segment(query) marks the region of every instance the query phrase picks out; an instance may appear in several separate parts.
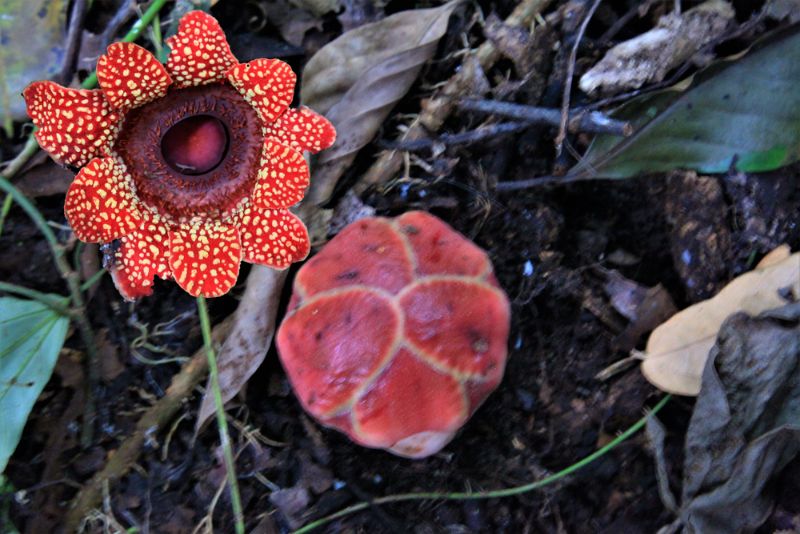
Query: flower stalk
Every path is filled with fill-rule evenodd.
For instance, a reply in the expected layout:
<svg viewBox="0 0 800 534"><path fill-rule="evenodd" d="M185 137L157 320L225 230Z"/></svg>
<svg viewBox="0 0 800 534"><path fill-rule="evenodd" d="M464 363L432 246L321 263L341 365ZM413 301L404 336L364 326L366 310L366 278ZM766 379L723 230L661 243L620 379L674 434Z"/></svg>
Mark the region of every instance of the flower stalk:
<svg viewBox="0 0 800 534"><path fill-rule="evenodd" d="M200 295L197 299L198 311L205 350L208 362L209 374L214 400L217 424L226 470L230 492L231 501L235 520L236 534L245 534L243 512L236 473L234 456L232 450L219 380L218 369L211 334L211 327L205 298Z"/></svg>

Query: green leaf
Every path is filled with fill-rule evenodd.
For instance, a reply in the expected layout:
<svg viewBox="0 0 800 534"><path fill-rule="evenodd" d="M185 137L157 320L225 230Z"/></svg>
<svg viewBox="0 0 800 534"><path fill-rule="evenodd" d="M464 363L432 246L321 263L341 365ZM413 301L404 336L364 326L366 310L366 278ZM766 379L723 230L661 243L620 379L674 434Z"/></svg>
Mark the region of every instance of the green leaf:
<svg viewBox="0 0 800 534"><path fill-rule="evenodd" d="M8 297L0 297L0 412L2 419L0 426L0 474L4 471L8 461L19 441L29 414L36 400L49 379L66 336L69 320L42 303Z"/></svg>
<svg viewBox="0 0 800 534"><path fill-rule="evenodd" d="M670 171L681 167L708 173L723 173L733 166L743 172L758 172L772 170L796 161L800 155L800 32L796 29L762 42L741 58L720 62L671 88L634 99L617 110L613 117L632 122L636 129L633 135L624 139L607 135L598 136L583 159L570 172L570 177L627 178L641 173Z"/></svg>

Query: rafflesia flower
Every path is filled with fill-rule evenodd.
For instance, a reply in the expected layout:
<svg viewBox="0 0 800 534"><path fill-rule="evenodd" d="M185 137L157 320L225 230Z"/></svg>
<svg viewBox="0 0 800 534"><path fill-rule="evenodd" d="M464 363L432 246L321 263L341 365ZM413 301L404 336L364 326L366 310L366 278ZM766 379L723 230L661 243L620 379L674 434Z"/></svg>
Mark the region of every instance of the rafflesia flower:
<svg viewBox="0 0 800 534"><path fill-rule="evenodd" d="M301 200L309 181L309 170L301 151L319 152L335 141L335 130L327 120L305 107L289 109L297 77L286 63L273 59L258 59L241 65L232 54L224 34L214 17L196 10L181 18L178 33L167 41L171 49L166 66L140 46L130 43L113 43L97 63L98 90L72 90L48 81L34 82L23 91L29 114L38 128L38 143L60 163L82 167L66 195L65 214L77 237L86 242L113 243L112 276L122 295L129 299L151 294L154 277L172 278L191 295L221 296L235 284L241 260L281 269L307 256L310 243L305 225L287 209Z"/></svg>

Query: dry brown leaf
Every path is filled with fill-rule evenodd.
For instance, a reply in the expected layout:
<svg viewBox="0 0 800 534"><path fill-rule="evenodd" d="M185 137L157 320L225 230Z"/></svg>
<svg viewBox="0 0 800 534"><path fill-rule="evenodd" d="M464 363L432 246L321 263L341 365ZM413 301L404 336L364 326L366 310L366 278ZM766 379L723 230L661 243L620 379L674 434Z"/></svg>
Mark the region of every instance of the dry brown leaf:
<svg viewBox="0 0 800 534"><path fill-rule="evenodd" d="M436 8L405 11L349 31L327 45L311 58L304 70L301 97L303 104L326 116L337 129L337 140L334 146L320 154L307 201L319 206L330 196L335 182L348 167L360 149L372 140L393 107L407 92L416 79L423 65L434 56L439 39L446 33L449 17L462 0L456 0Z"/></svg>
<svg viewBox="0 0 800 534"><path fill-rule="evenodd" d="M791 249L788 244L784 244L767 253L756 266L756 269L762 269L780 262L791 256Z"/></svg>
<svg viewBox="0 0 800 534"><path fill-rule="evenodd" d="M800 253L796 253L778 262L770 261L769 265L753 270L734 279L714 297L683 310L655 329L649 338L641 367L642 373L654 386L671 393L694 396L699 393L703 368L723 321L732 314L740 311L753 315L785 305L787 291L791 291L794 296L800 296Z"/></svg>
<svg viewBox="0 0 800 534"><path fill-rule="evenodd" d="M321 16L332 11L337 11L340 6L339 0L290 0L290 3L293 4L299 8L310 12L317 16Z"/></svg>

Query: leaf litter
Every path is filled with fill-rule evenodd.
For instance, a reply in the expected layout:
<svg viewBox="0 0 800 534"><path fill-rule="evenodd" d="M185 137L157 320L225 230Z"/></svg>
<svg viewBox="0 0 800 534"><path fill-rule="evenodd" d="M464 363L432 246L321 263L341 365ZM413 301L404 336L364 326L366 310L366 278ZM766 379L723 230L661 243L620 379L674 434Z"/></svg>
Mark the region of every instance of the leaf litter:
<svg viewBox="0 0 800 534"><path fill-rule="evenodd" d="M715 296L679 312L654 330L649 337L641 366L642 373L655 386L665 391L682 395L697 395L700 391L702 373L720 327L727 317L737 312L744 312L755 315L784 304L800 297L800 253L795 253L779 260L775 259L787 254L786 249L782 249L773 255L768 255L766 264L733 280Z"/></svg>
<svg viewBox="0 0 800 534"><path fill-rule="evenodd" d="M646 308L653 302L662 314L671 293L680 302L666 249L659 188L639 183L570 186L557 194L524 194L510 200L491 197L491 207L470 190L543 170L551 165L541 146L550 147L551 131L535 128L518 136L519 142L460 148L443 145L440 158L411 157L409 181L396 189L360 198L383 213L420 205L447 217L492 250L502 285L517 289L515 339L509 376L501 391L486 403L476 419L446 453L423 464L407 465L356 448L305 422L273 361L267 361L251 381L246 403L228 411L235 424L243 496L249 511L258 510L274 529L286 529L289 520L302 517L304 522L360 500L401 491L501 485L570 461L625 426L654 392L636 371L614 379L608 392L592 378L615 354L617 331L588 318L574 299L585 284L580 269L589 262L612 260L606 252L624 247L636 258L630 263L613 263L630 282L606 288L614 310L630 321L630 341L651 327L654 315ZM129 526L161 525L166 531L180 532L203 516L222 476L208 432L190 441L194 410L181 395L182 416L172 427L143 418L162 431L146 433L146 445L140 457L130 455L124 412L136 419L142 403L162 396L173 368L141 369L125 351L126 336L112 325L113 338L130 367L110 383L112 397L129 389L141 402L113 402L123 426L90 451L105 450L110 459L121 455L140 466L118 483L112 483L103 512ZM549 495L465 506L442 502L431 515L427 504L396 505L341 521L339 528L378 531L400 525L426 531L469 528L474 531L565 528L580 533L588 524L616 532L632 526L646 530L659 520L649 460L637 445L609 456L577 484L568 483ZM512 37L514 49L504 48L507 61L480 63L481 86L510 101L555 106L551 96L563 78L565 46L573 38L566 1L524 27L532 31L529 41L522 32ZM253 321L242 320L239 335L217 341L231 357L229 398L235 396L270 346L274 309L279 311L280 275L253 268L244 299L255 309ZM26 445L11 466L12 479L21 489L56 477L35 478L38 433L26 431ZM314 460L334 472L333 487L319 494L305 479L303 454L315 448L311 443L321 443L329 453ZM338 33L335 20L345 17L330 13L290 37L297 42L302 38L307 56ZM476 54L461 58L464 36L460 27L446 35L448 61L436 67L470 69L489 42L483 42ZM268 445L270 465L250 465L251 424L283 443ZM309 498L306 509L280 509L268 499L271 491L306 487ZM126 311L145 317L158 308L165 315L184 304L168 294ZM108 305L107 290L101 287L90 311L93 320L108 325L102 311L112 311L110 325L127 312ZM767 226L753 228L751 246L765 250L764 234L775 240L772 229L785 214L778 212L766 218ZM321 242L331 230L329 216L312 219L310 204L299 208ZM608 47L589 32L581 49L578 76L596 50ZM615 3L604 3L590 27L604 25L622 12ZM495 6L501 15L526 5L534 11L548 2L502 2ZM219 502L205 525L228 525L228 507ZM41 200L51 221L61 223L57 198ZM29 526L23 515L38 508L13 502L12 518ZM433 68L422 77L421 93L442 80ZM12 210L3 244L12 243L19 218ZM60 512L74 490L63 486L52 511ZM469 127L470 117L447 117L446 129ZM371 157L364 149L348 170L354 176ZM216 317L232 309L235 298L214 302ZM525 73L527 45L537 58L536 73ZM474 39L477 27L472 26L466 47L477 47L487 35ZM734 255L726 273L741 272L744 262ZM589 228L600 244L574 238ZM626 26L625 37L650 23L643 18L639 24ZM230 17L225 26L240 29L245 21ZM571 138L578 150L586 145L586 135ZM52 419L33 413L32 422L41 425ZM537 91L524 89L531 76L536 76ZM196 334L182 352L189 355L197 343ZM53 498L58 494L47 486L37 492ZM456 162L444 169L435 165L439 159ZM750 176L735 179L744 192ZM796 232L775 242L797 242ZM67 466L67 476L89 476ZM51 396L42 401L47 411L54 408ZM313 179L323 193L333 182L318 182ZM359 2L345 1L345 15ZM751 216L736 212L751 227ZM263 283L272 288L249 293ZM647 290L657 292L658 299L648 299ZM728 195L734 178L722 188ZM63 465L68 466L72 451L67 452ZM741 233L732 225L734 236L741 240ZM785 172L775 180L785 184ZM211 491L192 491L207 485Z"/></svg>
<svg viewBox="0 0 800 534"><path fill-rule="evenodd" d="M665 431L654 418L647 431L655 447L660 491L665 505L679 516L668 530L674 531L682 526L688 532L723 534L754 531L766 521L774 505L775 495L768 485L780 471L800 453L800 303L795 302L753 317L741 312L733 315L724 322L703 371L701 388L686 433L680 507L670 489L664 447Z"/></svg>

